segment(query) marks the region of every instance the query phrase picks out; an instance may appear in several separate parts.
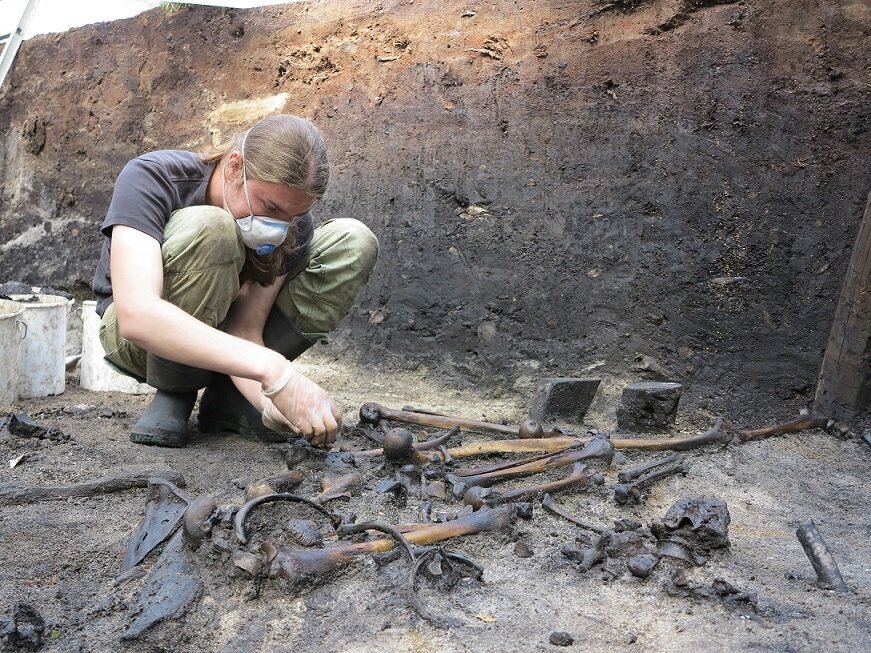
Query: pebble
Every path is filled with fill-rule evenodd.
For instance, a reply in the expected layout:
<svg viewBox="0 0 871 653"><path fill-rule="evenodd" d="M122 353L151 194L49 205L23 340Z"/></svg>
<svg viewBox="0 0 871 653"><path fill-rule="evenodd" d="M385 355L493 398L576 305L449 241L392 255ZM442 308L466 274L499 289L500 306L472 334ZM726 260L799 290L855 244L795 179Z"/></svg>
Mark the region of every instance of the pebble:
<svg viewBox="0 0 871 653"><path fill-rule="evenodd" d="M559 646L570 646L574 643L574 639L569 633L562 631L555 631L550 634L549 640L552 645Z"/></svg>

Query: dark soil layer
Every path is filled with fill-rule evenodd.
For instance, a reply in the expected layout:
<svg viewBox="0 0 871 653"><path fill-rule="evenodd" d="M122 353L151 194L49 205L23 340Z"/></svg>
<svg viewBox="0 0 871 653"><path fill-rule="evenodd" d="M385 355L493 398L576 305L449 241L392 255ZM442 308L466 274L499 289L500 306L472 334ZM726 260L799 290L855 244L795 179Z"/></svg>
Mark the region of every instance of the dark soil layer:
<svg viewBox="0 0 871 653"><path fill-rule="evenodd" d="M159 147L199 148L271 111L295 112L316 120L328 137L335 175L319 216L356 216L370 225L382 240L381 261L368 289L335 340L341 355L408 368L424 365L462 386L477 384L505 390L522 375L571 376L602 360L606 374L672 378L689 384L693 398L733 407L758 397L783 401L783 417L810 399L851 246L871 180L868 158L868 3L851 1L694 1L606 2L544 0L524 3L501 1L473 7L459 2L312 2L242 12L193 6L171 15L160 8L131 19L26 41L0 97L0 278L61 287L84 297L97 259L100 223L117 173L130 156Z"/></svg>

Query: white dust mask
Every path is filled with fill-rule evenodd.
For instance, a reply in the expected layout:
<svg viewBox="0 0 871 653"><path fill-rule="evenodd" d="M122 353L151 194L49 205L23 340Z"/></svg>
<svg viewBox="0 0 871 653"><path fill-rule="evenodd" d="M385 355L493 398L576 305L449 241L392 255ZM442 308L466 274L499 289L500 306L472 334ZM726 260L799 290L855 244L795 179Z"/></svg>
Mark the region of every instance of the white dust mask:
<svg viewBox="0 0 871 653"><path fill-rule="evenodd" d="M253 250L259 256L264 256L273 253L277 247L285 241L290 224L284 221L262 216L253 215L247 188L247 178L245 170L244 149L248 133L246 132L242 144L242 154L243 158L242 165L243 187L250 215L246 217L235 219L240 232L243 243L246 247ZM222 164L222 199L224 195L225 178ZM229 211L224 197L224 208Z"/></svg>

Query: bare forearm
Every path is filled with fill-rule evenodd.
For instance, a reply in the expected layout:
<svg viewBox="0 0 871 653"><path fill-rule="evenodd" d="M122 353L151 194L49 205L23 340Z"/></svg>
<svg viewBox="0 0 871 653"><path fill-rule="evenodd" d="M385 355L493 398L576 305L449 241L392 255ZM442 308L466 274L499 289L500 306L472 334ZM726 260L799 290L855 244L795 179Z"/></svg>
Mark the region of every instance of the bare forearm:
<svg viewBox="0 0 871 653"><path fill-rule="evenodd" d="M127 314L119 307L118 319L123 336L135 344L157 355L180 363L211 370L250 380L250 387L259 389L258 384L270 384L280 377L287 364L286 359L278 353L252 342L217 330L189 315L177 307L163 300L155 299L146 306L138 305L134 313Z"/></svg>

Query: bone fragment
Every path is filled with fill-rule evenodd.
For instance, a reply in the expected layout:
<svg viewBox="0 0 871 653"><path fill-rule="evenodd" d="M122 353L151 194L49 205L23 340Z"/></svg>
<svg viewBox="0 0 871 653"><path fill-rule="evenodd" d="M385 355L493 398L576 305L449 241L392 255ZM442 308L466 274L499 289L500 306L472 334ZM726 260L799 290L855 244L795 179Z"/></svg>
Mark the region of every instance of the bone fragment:
<svg viewBox="0 0 871 653"><path fill-rule="evenodd" d="M846 593L850 591L843 578L835 560L813 521L802 524L795 532L816 573L821 586L827 589L832 589L840 593Z"/></svg>
<svg viewBox="0 0 871 653"><path fill-rule="evenodd" d="M628 483L646 474L654 469L658 468L673 462L677 462L680 458L678 454L671 454L665 458L647 463L636 467L625 470L621 470L618 474L618 483Z"/></svg>
<svg viewBox="0 0 871 653"><path fill-rule="evenodd" d="M307 547L321 546L323 542L323 537L320 531L319 526L315 521L308 519L290 519L287 524L287 530L290 538L299 545Z"/></svg>
<svg viewBox="0 0 871 653"><path fill-rule="evenodd" d="M183 545L181 532L176 532L162 551L144 584L131 611L133 617L129 626L120 638L124 640L139 639L143 634L157 623L166 620L177 620L184 616L200 598L203 592L203 584L199 574L187 555L187 551Z"/></svg>
<svg viewBox="0 0 871 653"><path fill-rule="evenodd" d="M576 462L568 475L562 479L555 481L521 488L498 494L492 493L482 496L472 492L475 487L469 489L464 495L464 502L477 509L485 504L491 506L532 498L545 494L569 488L587 487L591 484L600 484L604 482L602 475L589 469L584 463Z"/></svg>
<svg viewBox="0 0 871 653"><path fill-rule="evenodd" d="M554 501L550 494L544 494L542 501L542 507L552 514L559 516L576 525L586 530L589 530L598 534L602 534L605 530L588 524L580 520L572 515L561 506Z"/></svg>
<svg viewBox="0 0 871 653"><path fill-rule="evenodd" d="M687 470L687 465L683 462L679 462L668 466L656 469L638 478L633 483L622 483L614 486L614 496L615 502L619 505L625 504L631 500L638 502L641 500L644 489L656 481L675 474L686 474Z"/></svg>
<svg viewBox="0 0 871 653"><path fill-rule="evenodd" d="M255 481L247 486L244 493L246 501L256 497L268 494L280 493L284 493L288 492L299 485L302 481L304 477L300 471L292 470L285 473L268 478Z"/></svg>
<svg viewBox="0 0 871 653"><path fill-rule="evenodd" d="M517 436L518 426L510 426L456 417L398 410L382 406L376 403L367 403L362 406L360 410L361 421L374 423L383 419L439 428L450 428L457 426L464 431L492 431Z"/></svg>
<svg viewBox="0 0 871 653"><path fill-rule="evenodd" d="M741 442L757 440L789 433L793 433L818 428L827 428L831 425L832 421L825 417L818 415L807 415L781 424L749 430L744 430L739 433L739 438Z"/></svg>
<svg viewBox="0 0 871 653"><path fill-rule="evenodd" d="M350 498L350 491L359 488L362 484L363 479L361 473L353 472L336 477L325 476L321 481L322 492L313 498L314 500L322 504L341 497L345 497Z"/></svg>
<svg viewBox="0 0 871 653"><path fill-rule="evenodd" d="M426 550L418 557L410 574L407 585L412 607L420 616L438 627L448 629L462 625L458 619L434 616L424 606L418 594L416 581L421 570L426 568L429 573L439 576L440 580L445 580L447 575L450 579L451 587L459 580L460 575L455 572L453 563L459 563L468 567L473 571L469 577L479 580L483 574L483 567L461 554L453 553L435 547Z"/></svg>
<svg viewBox="0 0 871 653"><path fill-rule="evenodd" d="M198 549L202 542L211 535L217 510L217 506L213 498L209 496L201 496L190 503L182 518L182 525L185 544L194 550Z"/></svg>
<svg viewBox="0 0 871 653"><path fill-rule="evenodd" d="M146 471L116 474L74 484L54 486L31 486L18 483L0 483L0 505L31 503L69 497L81 497L125 491L131 489L148 487L150 479L161 479L169 481L178 487L184 487L185 483L183 476L173 471Z"/></svg>
<svg viewBox="0 0 871 653"><path fill-rule="evenodd" d="M173 535L182 521L182 517L188 506L187 500L179 496L180 491L175 485L163 480L153 479L154 483L149 486L149 497L144 516L130 537L120 571L125 572L139 564L157 547Z"/></svg>
<svg viewBox="0 0 871 653"><path fill-rule="evenodd" d="M553 452L549 452L534 456L517 460L509 461L471 469L461 469L454 472L456 476L461 477L501 471L516 467L539 460L549 458L559 453L573 449L581 450L583 444L577 440L572 446L566 447Z"/></svg>

